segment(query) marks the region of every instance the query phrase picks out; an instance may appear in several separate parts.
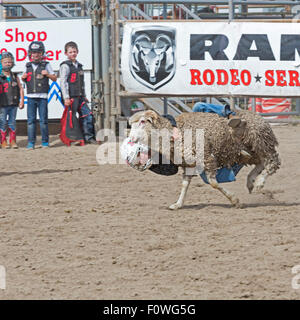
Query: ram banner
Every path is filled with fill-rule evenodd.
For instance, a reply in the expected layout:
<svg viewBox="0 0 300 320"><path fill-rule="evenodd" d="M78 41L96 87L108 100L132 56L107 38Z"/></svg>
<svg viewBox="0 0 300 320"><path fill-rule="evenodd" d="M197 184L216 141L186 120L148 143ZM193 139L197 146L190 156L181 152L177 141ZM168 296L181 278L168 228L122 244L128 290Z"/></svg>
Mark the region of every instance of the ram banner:
<svg viewBox="0 0 300 320"><path fill-rule="evenodd" d="M77 18L71 19L63 18L61 19L9 20L0 22L0 53L7 51L11 52L15 58L15 66L12 71L18 73L20 77L25 70L25 64L29 61L27 52L30 42L35 41L42 41L46 49L46 61L49 61L54 71L58 73L60 63L67 59L64 53L64 46L68 41L74 41L78 44L79 50L78 59L83 65L85 76L85 83L87 96L90 100L91 90L92 51L91 19ZM61 101L59 80L56 82L50 82L50 87L48 95L48 101L49 119L61 118L64 109ZM27 101L25 92L25 108L17 111L17 120L27 119L27 110L26 105Z"/></svg>
<svg viewBox="0 0 300 320"><path fill-rule="evenodd" d="M124 32L122 48L122 59L121 64L123 81L126 91L134 93L165 95L194 95L215 96L222 95L245 96L282 96L287 97L300 96L300 24L296 23L218 22L151 22L138 23L128 22L124 24Z"/></svg>

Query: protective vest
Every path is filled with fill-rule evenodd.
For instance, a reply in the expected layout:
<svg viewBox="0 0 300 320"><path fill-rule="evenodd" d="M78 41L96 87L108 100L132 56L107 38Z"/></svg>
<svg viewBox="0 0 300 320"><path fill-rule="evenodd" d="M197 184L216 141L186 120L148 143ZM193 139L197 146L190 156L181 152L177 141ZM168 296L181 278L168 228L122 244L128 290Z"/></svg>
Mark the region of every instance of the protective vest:
<svg viewBox="0 0 300 320"><path fill-rule="evenodd" d="M49 78L45 76L42 75L41 72L46 69L46 64L47 66L48 62L43 61L38 64L37 70L36 68L35 72L33 69L32 62L27 63L26 66L27 79L26 80L27 88L27 92L28 94L35 93L48 93L49 87Z"/></svg>
<svg viewBox="0 0 300 320"><path fill-rule="evenodd" d="M69 66L70 70L69 76L68 76L67 80L69 88L69 94L70 98L76 97L85 96L85 95L84 72L82 66L82 64L78 63L78 67L76 68L72 62L73 61L67 60L60 64L66 64Z"/></svg>
<svg viewBox="0 0 300 320"><path fill-rule="evenodd" d="M10 76L10 80L8 80L8 79L5 75L1 74L0 79L0 106L18 106L20 98L20 90L17 81L17 75L11 72Z"/></svg>

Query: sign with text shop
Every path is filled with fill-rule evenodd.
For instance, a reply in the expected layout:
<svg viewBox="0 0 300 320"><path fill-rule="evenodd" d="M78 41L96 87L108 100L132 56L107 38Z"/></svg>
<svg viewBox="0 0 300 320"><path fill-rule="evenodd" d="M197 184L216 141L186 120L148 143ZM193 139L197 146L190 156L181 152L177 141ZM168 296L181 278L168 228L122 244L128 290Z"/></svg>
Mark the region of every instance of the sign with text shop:
<svg viewBox="0 0 300 320"><path fill-rule="evenodd" d="M45 60L49 62L55 72L58 72L60 64L66 59L64 52L64 46L67 42L72 41L76 42L79 48L78 60L83 64L85 78L86 94L90 100L91 92L92 49L91 19L74 18L70 19L54 19L14 20L0 21L0 53L8 51L14 55L15 61L15 65L12 71L18 73L20 78L25 69L25 65L29 61L27 52L29 45L32 41L43 41L46 51L46 56ZM63 105L60 98L60 79L54 83L50 82L50 88L48 94L48 102L49 118L61 118L63 111ZM25 92L25 108L17 111L17 119L27 119L26 106L27 101L26 96L26 89Z"/></svg>

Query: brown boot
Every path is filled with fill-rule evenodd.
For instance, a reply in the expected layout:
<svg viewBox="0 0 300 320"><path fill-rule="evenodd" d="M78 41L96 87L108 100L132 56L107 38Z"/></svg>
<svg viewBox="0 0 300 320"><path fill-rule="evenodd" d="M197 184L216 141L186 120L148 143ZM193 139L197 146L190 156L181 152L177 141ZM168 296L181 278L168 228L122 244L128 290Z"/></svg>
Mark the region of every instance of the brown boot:
<svg viewBox="0 0 300 320"><path fill-rule="evenodd" d="M1 147L2 149L6 149L10 148L7 143L6 138L6 131L2 131L1 129Z"/></svg>
<svg viewBox="0 0 300 320"><path fill-rule="evenodd" d="M15 140L14 140L10 143L10 147L14 149L18 149L18 146Z"/></svg>
<svg viewBox="0 0 300 320"><path fill-rule="evenodd" d="M1 144L1 148L4 149L8 149L9 147L6 140L3 140Z"/></svg>
<svg viewBox="0 0 300 320"><path fill-rule="evenodd" d="M16 142L16 131L14 131L10 129L9 130L9 139L10 147L14 149L18 149L18 146Z"/></svg>

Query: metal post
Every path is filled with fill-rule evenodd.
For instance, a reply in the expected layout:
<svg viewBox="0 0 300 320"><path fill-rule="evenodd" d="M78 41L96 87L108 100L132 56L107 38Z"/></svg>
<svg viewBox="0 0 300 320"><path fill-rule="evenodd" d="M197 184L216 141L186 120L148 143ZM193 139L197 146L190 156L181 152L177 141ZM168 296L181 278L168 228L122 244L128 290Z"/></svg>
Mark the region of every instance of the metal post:
<svg viewBox="0 0 300 320"><path fill-rule="evenodd" d="M81 16L85 16L85 0L81 0Z"/></svg>
<svg viewBox="0 0 300 320"><path fill-rule="evenodd" d="M116 4L115 11L115 22L114 20L115 26L115 49L116 51L114 65L115 63L115 68L116 76L115 74L116 80L116 102L117 114L121 116L121 99L118 93L119 93L120 89L120 73L119 69L120 59L120 50L121 46L120 37L120 26L119 21L118 23L120 13L119 10L119 4L116 0L115 6Z"/></svg>
<svg viewBox="0 0 300 320"><path fill-rule="evenodd" d="M300 100L298 97L296 100L296 111L298 114L299 116L300 114Z"/></svg>
<svg viewBox="0 0 300 320"><path fill-rule="evenodd" d="M167 18L167 4L163 4L163 19L166 20Z"/></svg>
<svg viewBox="0 0 300 320"><path fill-rule="evenodd" d="M2 4L1 5L2 1L3 0L0 0L0 21L5 20L5 10Z"/></svg>
<svg viewBox="0 0 300 320"><path fill-rule="evenodd" d="M230 96L230 109L232 110L236 110L235 105L235 98L232 96Z"/></svg>
<svg viewBox="0 0 300 320"><path fill-rule="evenodd" d="M102 64L101 62L102 68L103 89L104 105L104 128L110 129L110 93L109 70L109 38L108 27L109 5L109 0L101 0L102 17L101 18L102 23L101 26L101 56Z"/></svg>
<svg viewBox="0 0 300 320"><path fill-rule="evenodd" d="M168 101L166 97L164 97L163 100L164 114L168 114Z"/></svg>
<svg viewBox="0 0 300 320"><path fill-rule="evenodd" d="M116 111L115 94L116 90L115 86L116 70L114 70L118 67L113 62L111 65L110 72L110 76L111 80L110 85L110 95L111 107L110 112L111 110L111 115L110 122L111 128L116 134ZM115 56L118 49L117 47L114 47L116 42L115 39L115 23L114 25L115 17L115 1L111 0L110 7L111 21L110 26L111 24L111 42L112 48L111 52L112 58L111 56L111 61L115 61Z"/></svg>
<svg viewBox="0 0 300 320"><path fill-rule="evenodd" d="M95 119L95 126L97 131L103 128L102 110L101 91L101 80L100 76L101 72L101 65L100 61L101 57L100 42L100 26L99 22L100 12L100 5L97 9L93 9L90 13L92 21L92 26L93 48L93 73L92 100L93 112Z"/></svg>
<svg viewBox="0 0 300 320"><path fill-rule="evenodd" d="M228 0L228 7L229 13L228 18L230 23L234 18L234 7L233 0ZM230 106L231 110L235 110L235 104L234 97L230 96Z"/></svg>
<svg viewBox="0 0 300 320"><path fill-rule="evenodd" d="M251 98L251 110L252 112L256 112L256 99L255 98Z"/></svg>
<svg viewBox="0 0 300 320"><path fill-rule="evenodd" d="M233 0L228 0L228 4L229 16L229 22L233 20L234 18L234 7Z"/></svg>
<svg viewBox="0 0 300 320"><path fill-rule="evenodd" d="M244 14L247 15L248 11L248 5L246 3L248 1L245 0L245 3L246 4L242 4L241 7L241 12L244 16Z"/></svg>
<svg viewBox="0 0 300 320"><path fill-rule="evenodd" d="M167 97L164 97L163 100L164 110L164 114L168 114L168 104ZM166 20L167 18L167 4L163 4L163 19Z"/></svg>

